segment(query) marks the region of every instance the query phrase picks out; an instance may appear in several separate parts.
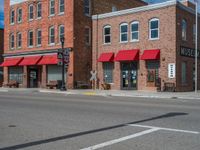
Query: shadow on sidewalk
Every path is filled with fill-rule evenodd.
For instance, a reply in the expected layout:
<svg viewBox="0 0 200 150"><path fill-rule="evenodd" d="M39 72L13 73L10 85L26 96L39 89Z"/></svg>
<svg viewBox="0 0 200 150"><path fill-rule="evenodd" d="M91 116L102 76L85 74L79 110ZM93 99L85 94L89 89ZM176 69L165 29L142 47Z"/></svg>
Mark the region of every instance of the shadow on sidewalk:
<svg viewBox="0 0 200 150"><path fill-rule="evenodd" d="M98 129L97 129L86 131L81 132L67 135L56 137L51 138L42 140L35 141L22 144L12 146L1 148L0 149L1 150L15 150L29 147L38 145L45 144L61 140L65 140L68 139L85 135L95 133L104 131L114 129L124 127L128 125L126 124L134 124L146 122L159 119L168 118L177 116L188 115L188 113L175 112L172 112L162 115L146 119L138 121L130 122L122 124L106 127Z"/></svg>

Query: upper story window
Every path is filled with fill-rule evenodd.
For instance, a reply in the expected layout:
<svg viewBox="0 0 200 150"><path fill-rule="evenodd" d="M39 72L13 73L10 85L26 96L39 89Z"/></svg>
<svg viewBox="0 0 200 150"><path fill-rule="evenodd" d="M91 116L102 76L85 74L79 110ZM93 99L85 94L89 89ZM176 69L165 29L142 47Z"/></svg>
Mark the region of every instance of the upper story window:
<svg viewBox="0 0 200 150"><path fill-rule="evenodd" d="M15 45L15 37L13 33L11 34L10 35L10 49L14 49Z"/></svg>
<svg viewBox="0 0 200 150"><path fill-rule="evenodd" d="M19 31L19 33L17 33L17 48L21 48L22 44L22 35Z"/></svg>
<svg viewBox="0 0 200 150"><path fill-rule="evenodd" d="M53 26L49 28L49 43L50 45L55 44L55 31L54 26Z"/></svg>
<svg viewBox="0 0 200 150"><path fill-rule="evenodd" d="M155 18L153 20L152 18L149 22L149 36L150 40L154 40L159 39L159 19Z"/></svg>
<svg viewBox="0 0 200 150"><path fill-rule="evenodd" d="M131 41L139 41L139 22L137 21L135 21L131 23Z"/></svg>
<svg viewBox="0 0 200 150"><path fill-rule="evenodd" d="M56 15L55 14L55 0L50 0L49 3L50 3L49 6L49 12L50 16Z"/></svg>
<svg viewBox="0 0 200 150"><path fill-rule="evenodd" d="M183 19L182 22L182 26L181 24L182 28L182 40L186 40L187 28L187 24L186 20Z"/></svg>
<svg viewBox="0 0 200 150"><path fill-rule="evenodd" d="M33 31L29 31L28 34L28 47L33 47Z"/></svg>
<svg viewBox="0 0 200 150"><path fill-rule="evenodd" d="M41 29L38 29L36 35L36 40L37 46L41 46L42 42L42 33Z"/></svg>
<svg viewBox="0 0 200 150"><path fill-rule="evenodd" d="M34 16L34 8L32 4L30 5L29 6L29 14L28 17L29 15L29 20L33 20Z"/></svg>
<svg viewBox="0 0 200 150"><path fill-rule="evenodd" d="M65 6L64 8L65 4L65 1L63 0L59 0L59 12L60 14L64 13L64 12Z"/></svg>
<svg viewBox="0 0 200 150"><path fill-rule="evenodd" d="M22 21L22 9L20 8L18 8L17 13L17 19L18 23L21 23Z"/></svg>
<svg viewBox="0 0 200 150"><path fill-rule="evenodd" d="M91 4L90 0L84 0L84 13L86 16L90 16L91 14L91 12L90 7L91 6L90 2Z"/></svg>
<svg viewBox="0 0 200 150"><path fill-rule="evenodd" d="M90 34L90 30L91 32L90 27L85 27L85 41L86 45L90 45L91 41L91 37L90 35L91 33Z"/></svg>
<svg viewBox="0 0 200 150"><path fill-rule="evenodd" d="M107 44L111 43L111 27L112 26L108 25L103 28L104 40L104 44Z"/></svg>
<svg viewBox="0 0 200 150"><path fill-rule="evenodd" d="M61 42L61 38L65 37L64 36L64 31L65 33L64 29L64 25L60 25L59 28L59 42Z"/></svg>
<svg viewBox="0 0 200 150"><path fill-rule="evenodd" d="M13 8L10 13L10 24L14 24L15 18L15 12Z"/></svg>
<svg viewBox="0 0 200 150"><path fill-rule="evenodd" d="M42 16L42 5L40 1L37 5L37 18L41 18Z"/></svg>
<svg viewBox="0 0 200 150"><path fill-rule="evenodd" d="M124 23L120 25L120 41L121 43L126 42L128 42L128 24L126 23Z"/></svg>

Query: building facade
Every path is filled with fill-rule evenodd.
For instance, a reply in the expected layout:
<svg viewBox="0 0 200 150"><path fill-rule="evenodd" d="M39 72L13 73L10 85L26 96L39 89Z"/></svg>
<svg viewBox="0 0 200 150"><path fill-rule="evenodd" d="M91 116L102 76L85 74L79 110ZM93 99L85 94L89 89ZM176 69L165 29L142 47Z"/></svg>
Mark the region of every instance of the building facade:
<svg viewBox="0 0 200 150"><path fill-rule="evenodd" d="M62 77L61 67L56 64L58 63L57 54L58 50L61 49L61 44L60 39L65 36L64 48L71 48L72 50L70 53L68 69L66 71L67 88L74 88L77 81L89 82L90 75L90 71L92 68L92 40L91 36L92 32L92 15L130 8L147 5L145 3L139 0L124 0L123 2L120 0L112 0L108 1L104 0L42 0L39 1L35 0L20 0L16 1L12 0L5 0L5 12L10 12L5 14L5 27L4 44L5 48L4 55L4 61L2 65L4 69L4 82L5 84L12 80L18 81L20 87L46 87L46 84L50 81L60 81Z"/></svg>
<svg viewBox="0 0 200 150"><path fill-rule="evenodd" d="M190 91L194 90L195 54L195 37L196 33L195 26L195 5L186 0L181 2L173 1L166 2L130 9L103 14L95 15L93 17L93 70L97 70L98 81L96 86L100 88L101 84L108 83L111 85L111 89L136 90L149 90L153 91L164 90L169 86L173 86L175 91ZM200 88L200 63L199 50L198 53L198 88ZM200 36L198 36L198 48L200 49L199 40L200 42ZM200 35L200 29L197 34Z"/></svg>

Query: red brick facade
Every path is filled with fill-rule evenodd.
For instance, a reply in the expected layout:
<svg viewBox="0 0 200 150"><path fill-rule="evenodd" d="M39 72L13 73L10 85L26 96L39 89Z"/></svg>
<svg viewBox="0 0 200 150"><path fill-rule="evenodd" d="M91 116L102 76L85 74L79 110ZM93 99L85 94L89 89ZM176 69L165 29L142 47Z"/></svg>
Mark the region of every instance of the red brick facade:
<svg viewBox="0 0 200 150"><path fill-rule="evenodd" d="M104 81L104 76L103 63L97 61L103 52L104 53L112 52L116 55L120 50L128 50L139 49L141 57L145 50L160 49L160 59L158 60L159 64L159 73L160 85L152 85L147 82L147 65L148 61L143 60L135 61L137 65L137 90L164 90L165 83L171 83L175 85L177 91L189 91L193 90L193 68L194 58L180 56L180 47L182 46L194 49L195 45L193 41L193 25L195 22L195 18L194 11L189 11L189 9L182 4L174 2L168 2L158 5L146 6L129 10L119 11L116 15L116 13L105 14L93 16L93 70L96 70L99 81L98 85L101 85ZM114 61L113 78L113 83L111 83L111 89L122 89L122 68L121 66L123 62ZM159 19L159 39L155 40L149 40L149 21L153 18ZM130 41L130 26L133 21L139 21L139 41L135 42ZM124 43L120 43L120 24L127 23L128 25L128 42ZM103 27L107 25L111 26L111 44L104 44L103 39ZM187 22L187 40L183 41L181 37L181 22L184 18ZM168 65L171 63L175 64L176 71L174 78L168 78ZM186 83L183 84L182 81L181 66L182 62L186 62ZM198 64L198 83L200 88L200 61ZM188 6L188 2L184 5ZM200 45L198 45L198 46L200 50Z"/></svg>
<svg viewBox="0 0 200 150"><path fill-rule="evenodd" d="M5 12L11 12L12 8L15 12L15 22L12 26L10 23L10 13L5 13L5 29L4 42L5 48L4 57L7 58L19 56L44 55L51 53L57 53L56 50L62 48L59 41L58 30L59 25L64 25L65 29L65 43L64 48L68 47L72 48L72 52L70 52L70 62L68 71L67 76L67 84L68 88L74 88L75 82L80 81L89 82L89 80L92 61L92 49L91 45L86 45L84 40L84 36L85 27L89 27L92 34L92 20L90 16L89 17L84 15L84 4L83 0L65 0L65 9L64 14L58 14L58 0L55 0L55 16L49 16L49 0L42 0L42 16L40 19L36 18L36 13L34 13L34 19L31 21L28 20L28 5L33 4L34 8L34 12L36 12L36 3L32 1L27 1L17 4L10 6L10 0L6 0L4 3L5 7ZM119 1L113 0L109 1L103 0L91 0L91 15L102 13L111 12L114 5L118 10L141 6L145 5L147 4L139 0L129 0ZM45 87L47 82L47 65L41 66L36 66L39 73L38 82L38 87ZM23 66L23 80L22 87L29 87L29 76L30 66ZM49 45L49 27L54 26L55 30L55 45ZM36 47L36 37L35 37L37 28L42 30L42 43L40 47ZM28 45L27 34L29 30L32 30L34 35L33 37L34 41L33 47L29 48ZM18 49L16 46L16 35L18 32L22 32L22 46ZM9 67L4 67L4 82L7 83L9 82ZM10 48L10 34L13 33L15 37L15 47L12 51ZM22 23L17 23L17 9L22 7Z"/></svg>

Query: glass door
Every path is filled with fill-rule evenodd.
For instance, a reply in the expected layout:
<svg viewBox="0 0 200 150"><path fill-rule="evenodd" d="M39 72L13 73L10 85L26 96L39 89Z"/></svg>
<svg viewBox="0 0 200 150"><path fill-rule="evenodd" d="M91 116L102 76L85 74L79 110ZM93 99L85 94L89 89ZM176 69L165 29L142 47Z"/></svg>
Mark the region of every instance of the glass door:
<svg viewBox="0 0 200 150"><path fill-rule="evenodd" d="M38 70L36 69L30 69L29 72L29 87L32 88L37 88L38 86Z"/></svg>
<svg viewBox="0 0 200 150"><path fill-rule="evenodd" d="M137 63L122 63L121 66L121 79L122 83L121 84L121 88L125 90L130 90L137 89Z"/></svg>

